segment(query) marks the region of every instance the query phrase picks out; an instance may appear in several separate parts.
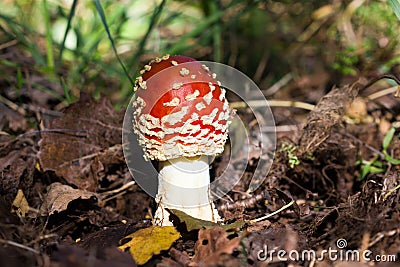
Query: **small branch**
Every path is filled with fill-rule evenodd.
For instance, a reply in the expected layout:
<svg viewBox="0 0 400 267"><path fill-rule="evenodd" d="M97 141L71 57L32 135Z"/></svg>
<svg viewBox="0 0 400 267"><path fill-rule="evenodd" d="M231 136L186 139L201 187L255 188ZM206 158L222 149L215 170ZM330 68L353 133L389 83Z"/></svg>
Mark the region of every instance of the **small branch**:
<svg viewBox="0 0 400 267"><path fill-rule="evenodd" d="M389 94L393 94L399 91L399 86L395 86L385 89L379 91L371 94L366 97L370 100L374 100L381 97Z"/></svg>
<svg viewBox="0 0 400 267"><path fill-rule="evenodd" d="M35 254L40 254L40 252L30 247L17 243L16 242L2 239L0 239L0 243L6 244L9 245L20 248L24 249L31 252Z"/></svg>
<svg viewBox="0 0 400 267"><path fill-rule="evenodd" d="M275 94L278 91L288 83L293 77L291 73L288 73L285 75L278 81L269 88L268 89L264 91L264 93L266 96Z"/></svg>
<svg viewBox="0 0 400 267"><path fill-rule="evenodd" d="M268 103L270 107L292 107L304 109L309 111L313 110L315 106L311 104L303 102L295 101L274 100L268 100L267 103ZM266 102L265 100L254 100L252 101L245 102L241 101L235 102L230 103L230 107L234 109L241 109L249 107L255 107L253 108L261 107L265 106Z"/></svg>
<svg viewBox="0 0 400 267"><path fill-rule="evenodd" d="M392 188L389 192L384 195L383 199L385 200L393 193L397 190L400 189L400 185L399 183L396 187Z"/></svg>
<svg viewBox="0 0 400 267"><path fill-rule="evenodd" d="M111 195L116 194L128 189L130 187L136 184L136 182L135 181L131 181L123 185L119 188L112 190L101 193L100 196L102 200L102 202L106 202L111 199L106 197L109 197Z"/></svg>
<svg viewBox="0 0 400 267"><path fill-rule="evenodd" d="M394 81L400 86L400 79L397 77L391 74L383 74L371 80L364 86L363 86L361 90L365 90L366 89L378 81L382 79L390 79Z"/></svg>
<svg viewBox="0 0 400 267"><path fill-rule="evenodd" d="M4 97L0 95L0 102L4 103L6 105L15 111L16 111L23 116L27 115L25 110L14 103L6 98L4 98Z"/></svg>
<svg viewBox="0 0 400 267"><path fill-rule="evenodd" d="M274 212L271 213L267 215L256 219L250 220L250 223L254 223L262 221L267 219L275 215L288 208L294 204L294 200L291 201L287 204L282 207Z"/></svg>
<svg viewBox="0 0 400 267"><path fill-rule="evenodd" d="M9 41L0 45L0 50L2 50L9 47L14 45L18 43L18 40L14 39L14 40Z"/></svg>

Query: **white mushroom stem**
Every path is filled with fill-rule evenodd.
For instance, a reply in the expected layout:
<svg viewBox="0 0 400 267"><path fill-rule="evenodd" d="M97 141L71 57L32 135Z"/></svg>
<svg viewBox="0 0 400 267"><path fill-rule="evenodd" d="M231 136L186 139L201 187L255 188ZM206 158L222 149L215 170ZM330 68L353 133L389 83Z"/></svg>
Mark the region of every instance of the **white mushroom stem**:
<svg viewBox="0 0 400 267"><path fill-rule="evenodd" d="M165 208L176 209L182 211L191 216L199 219L216 222L221 220L210 197L210 180L208 159L205 155L201 157L191 158L182 157L163 162L160 162L160 166L158 192L156 200L159 205L154 216L155 224L163 226L168 226L172 224L169 219L169 213Z"/></svg>

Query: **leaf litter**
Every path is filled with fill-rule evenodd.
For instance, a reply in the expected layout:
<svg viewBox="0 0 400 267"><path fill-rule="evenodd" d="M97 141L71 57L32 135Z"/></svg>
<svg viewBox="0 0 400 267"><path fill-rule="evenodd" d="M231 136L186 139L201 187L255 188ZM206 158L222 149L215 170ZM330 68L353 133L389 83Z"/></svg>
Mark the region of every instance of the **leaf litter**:
<svg viewBox="0 0 400 267"><path fill-rule="evenodd" d="M116 111L104 96L97 100L82 94L79 101L61 110L55 108L52 97L40 99L34 90L22 92L27 96L25 114L0 103L0 170L2 177L0 184L0 247L0 267L12 262L14 266L28 265L53 266L134 266L138 263L157 266L288 266L275 257L269 262L258 259L259 251L266 247L288 250L325 249L341 238L346 239L349 249L369 249L376 255L384 253L399 256L400 239L399 166L385 162L379 153L386 133L399 118L398 114L376 106L372 110L369 103L361 105L362 114L358 117L356 105L348 108L355 97L359 96L361 83L354 83L335 88L318 102L313 112L302 120L306 122L303 129L297 128L290 133L278 133L278 148L284 142L298 148L290 155L284 150L277 151L274 162L266 180L253 196L244 191L261 154L256 147L251 152L243 178L227 196L216 203L225 219L225 225L211 225L174 211L178 220L174 228L160 230L151 225L151 215L155 209L154 201L135 184L123 187L132 181L124 161L120 144L123 111ZM381 160L386 172L367 175L363 181L359 179L360 170L357 162L360 158L369 159L376 156ZM56 111L49 117L42 117L46 122L38 135L31 123L39 120L38 108ZM400 143L396 129L386 151L393 158L399 157ZM214 161L213 170L216 174L225 168L229 153ZM334 263L327 260L322 262L308 261L296 261L289 263L295 266L311 265L329 266ZM247 114L239 114L248 125L254 125L253 118ZM289 165L289 157L298 156L299 164ZM2 96L15 101L7 87ZM229 170L230 175L236 175L235 163ZM122 246L120 240L127 237L132 239ZM277 124L285 121L284 116L277 116ZM51 83L35 77L40 82L52 87ZM323 94L323 87L310 98ZM130 252L119 251L118 247L134 252L133 259ZM256 144L258 132L251 135ZM98 199L107 195L107 202ZM4 258L9 255L13 258L7 262ZM258 222L253 220L262 217L267 218ZM281 209L293 202L289 208Z"/></svg>
<svg viewBox="0 0 400 267"><path fill-rule="evenodd" d="M64 110L64 115L51 121L48 129L62 129L55 132L45 132L41 134L39 158L40 164L43 171L53 171L57 176L62 178L81 189L95 192L102 177L98 177L100 173L104 168L102 160L109 160L116 157L114 151L120 149L117 147L121 140L122 124L123 115L113 109L110 102L105 98L95 101L89 97L82 95L79 102L73 104ZM123 164L122 157L114 161Z"/></svg>

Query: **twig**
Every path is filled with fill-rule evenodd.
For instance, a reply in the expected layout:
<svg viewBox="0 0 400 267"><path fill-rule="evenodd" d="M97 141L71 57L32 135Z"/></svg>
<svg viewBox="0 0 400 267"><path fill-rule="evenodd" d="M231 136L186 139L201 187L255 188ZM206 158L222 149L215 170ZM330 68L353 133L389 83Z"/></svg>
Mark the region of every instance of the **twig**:
<svg viewBox="0 0 400 267"><path fill-rule="evenodd" d="M382 158L384 158L384 154L370 145L353 135L343 131L339 131L339 133L347 137L351 138L360 144L364 145L367 148L376 154L377 154Z"/></svg>
<svg viewBox="0 0 400 267"><path fill-rule="evenodd" d="M125 190L132 186L136 184L136 182L135 181L131 181L123 185L119 188L109 191L104 192L100 194L100 195L104 202L108 199L103 199L105 198L113 194L115 194Z"/></svg>
<svg viewBox="0 0 400 267"><path fill-rule="evenodd" d="M379 91L371 94L366 97L370 100L374 100L383 96L390 94L395 93L399 90L399 86L395 86L385 89Z"/></svg>
<svg viewBox="0 0 400 267"><path fill-rule="evenodd" d="M390 74L383 74L371 80L365 85L363 86L361 90L364 90L372 85L378 81L382 79L390 79L394 81L399 85L400 85L400 79L394 75Z"/></svg>
<svg viewBox="0 0 400 267"><path fill-rule="evenodd" d="M38 130L27 132L24 133L17 136L17 138L27 135L37 134L46 133L53 133L64 134L68 135L68 133L83 133L87 134L88 132L87 130L83 130L67 129L46 129L44 130ZM73 136L82 137L86 137L85 135L83 136L79 135L75 135Z"/></svg>
<svg viewBox="0 0 400 267"><path fill-rule="evenodd" d="M301 124L285 125L271 126L267 126L261 127L261 131L268 132L291 132L296 131L304 127L304 124L302 122Z"/></svg>
<svg viewBox="0 0 400 267"><path fill-rule="evenodd" d="M290 81L293 77L291 73L288 73L285 75L278 81L269 88L268 89L264 91L264 93L266 96L275 94L278 91Z"/></svg>
<svg viewBox="0 0 400 267"><path fill-rule="evenodd" d="M14 39L15 40L12 40L8 42L4 43L0 45L0 50L7 48L14 45L18 43L18 40Z"/></svg>
<svg viewBox="0 0 400 267"><path fill-rule="evenodd" d="M274 212L271 213L267 215L256 219L250 220L250 223L254 223L267 219L271 217L288 208L294 204L294 200L291 201L287 204L282 207Z"/></svg>
<svg viewBox="0 0 400 267"><path fill-rule="evenodd" d="M254 76L253 75L253 80L257 82L260 80L263 73L266 67L267 61L268 63L269 56L270 54L268 49L266 49L260 61L256 70L256 72Z"/></svg>
<svg viewBox="0 0 400 267"><path fill-rule="evenodd" d="M26 111L22 108L17 105L11 101L7 99L0 95L0 102L1 102L7 105L7 106L21 114L23 116L27 115L26 114Z"/></svg>
<svg viewBox="0 0 400 267"><path fill-rule="evenodd" d="M368 245L371 247L373 246L385 237L392 236L399 232L400 232L400 229L392 229L394 230L380 232L374 235L371 239L371 240Z"/></svg>
<svg viewBox="0 0 400 267"><path fill-rule="evenodd" d="M2 239L0 239L0 243L6 244L20 248L24 249L31 252L35 254L40 254L40 252L34 249L24 245L17 243L16 242Z"/></svg>
<svg viewBox="0 0 400 267"><path fill-rule="evenodd" d="M272 107L294 107L303 109L308 110L313 110L315 106L311 104L303 102L295 101L275 100L268 100L267 102L264 100L251 100L253 101L243 102L244 101L234 102L230 103L230 107L236 109L242 109L248 107L252 107L256 108L259 107L263 107L267 103Z"/></svg>
<svg viewBox="0 0 400 267"><path fill-rule="evenodd" d="M396 187L392 188L389 192L384 195L383 199L385 200L394 192L399 189L400 189L400 185L399 183Z"/></svg>

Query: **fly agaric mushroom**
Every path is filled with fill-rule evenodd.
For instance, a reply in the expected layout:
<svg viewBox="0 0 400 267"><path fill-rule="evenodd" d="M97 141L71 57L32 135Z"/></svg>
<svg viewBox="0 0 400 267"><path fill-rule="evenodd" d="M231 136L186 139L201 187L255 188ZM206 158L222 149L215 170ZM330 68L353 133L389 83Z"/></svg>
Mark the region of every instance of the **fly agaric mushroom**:
<svg viewBox="0 0 400 267"><path fill-rule="evenodd" d="M158 188L156 199L158 206L154 216L155 223L162 226L171 225L167 208L180 210L196 218L216 222L221 220L211 199L210 188L209 159L222 152L227 138L230 113L229 105L225 97L225 91L206 65L186 56L167 56L157 58L144 67L135 83L135 98L133 102L134 111L133 116L133 125L134 131L138 136L138 140L143 149L145 159L159 161Z"/></svg>

